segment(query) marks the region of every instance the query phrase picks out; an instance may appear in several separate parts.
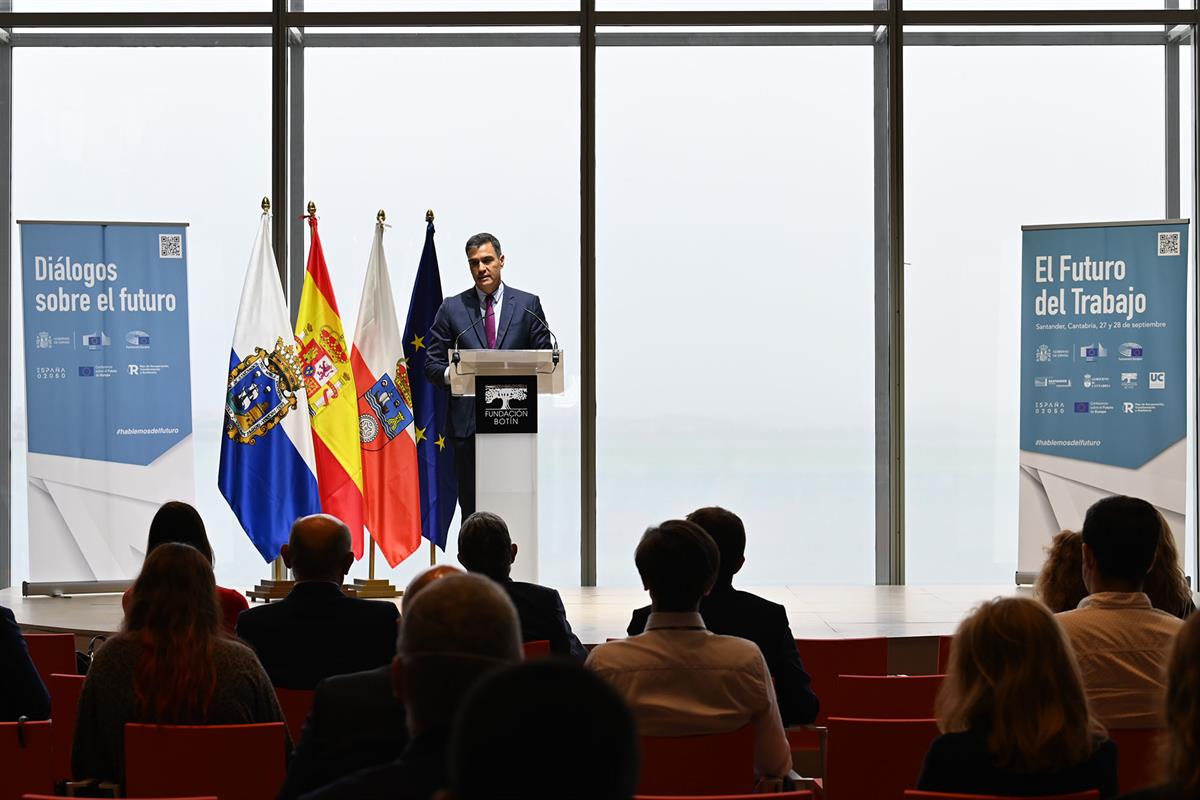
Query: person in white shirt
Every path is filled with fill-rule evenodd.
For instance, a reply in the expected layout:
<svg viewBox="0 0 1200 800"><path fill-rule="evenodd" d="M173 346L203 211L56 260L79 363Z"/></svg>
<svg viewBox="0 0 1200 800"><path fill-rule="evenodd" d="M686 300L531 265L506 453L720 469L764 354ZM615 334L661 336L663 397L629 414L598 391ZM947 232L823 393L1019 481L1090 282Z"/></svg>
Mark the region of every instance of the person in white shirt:
<svg viewBox="0 0 1200 800"><path fill-rule="evenodd" d="M1090 506L1083 525L1083 579L1089 593L1075 609L1056 615L1077 656L1090 706L1098 720L1109 729L1159 728L1164 725L1165 668L1173 639L1182 623L1176 616L1153 608L1142 587L1154 561L1160 535L1168 535L1154 507L1143 499L1113 495Z"/></svg>
<svg viewBox="0 0 1200 800"><path fill-rule="evenodd" d="M632 707L641 736L680 736L730 732L751 724L755 735L755 771L760 779L784 779L791 770L791 756L769 671L759 648L748 640L709 633L698 610L701 599L712 589L718 573L719 552L712 538L695 523L675 519L647 529L636 550L635 562L653 604L644 634L596 646L585 663L617 689Z"/></svg>

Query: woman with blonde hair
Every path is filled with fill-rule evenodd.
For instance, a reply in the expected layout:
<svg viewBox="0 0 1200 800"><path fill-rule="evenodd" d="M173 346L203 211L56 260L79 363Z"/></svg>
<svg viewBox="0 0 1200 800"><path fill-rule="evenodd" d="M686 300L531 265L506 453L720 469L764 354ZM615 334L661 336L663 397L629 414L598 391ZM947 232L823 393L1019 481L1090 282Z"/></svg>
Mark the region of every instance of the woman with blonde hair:
<svg viewBox="0 0 1200 800"><path fill-rule="evenodd" d="M1188 618L1196 609L1187 580L1181 567L1179 555L1171 530L1164 516L1159 512L1162 533L1152 567L1146 577L1143 590L1150 600L1153 607L1171 614L1182 619Z"/></svg>
<svg viewBox="0 0 1200 800"><path fill-rule="evenodd" d="M1090 716L1076 661L1056 620L1043 604L1027 598L999 598L983 604L960 625L952 643L949 668L934 708L942 734L931 744L916 787L928 791L1017 796L1051 795L1098 789L1102 798L1114 797L1117 790L1117 749Z"/></svg>
<svg viewBox="0 0 1200 800"><path fill-rule="evenodd" d="M1200 796L1200 667L1200 616L1194 614L1184 624L1177 635L1169 658L1166 689L1165 783L1158 787L1137 791L1124 796L1125 800L1191 800Z"/></svg>
<svg viewBox="0 0 1200 800"><path fill-rule="evenodd" d="M1034 594L1054 613L1075 609L1088 594L1082 575L1082 534L1076 531L1064 530L1054 536L1046 550L1046 560L1034 584Z"/></svg>

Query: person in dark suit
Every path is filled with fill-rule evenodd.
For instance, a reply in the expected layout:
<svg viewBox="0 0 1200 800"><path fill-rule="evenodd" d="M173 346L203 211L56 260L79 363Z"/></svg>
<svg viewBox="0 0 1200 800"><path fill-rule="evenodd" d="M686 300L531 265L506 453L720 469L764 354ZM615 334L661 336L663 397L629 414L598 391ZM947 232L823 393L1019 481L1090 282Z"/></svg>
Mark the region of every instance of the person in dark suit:
<svg viewBox="0 0 1200 800"><path fill-rule="evenodd" d="M559 593L554 589L535 584L513 581L509 576L519 548L511 540L506 523L498 515L488 512L474 512L463 521L458 536L458 560L470 572L483 574L500 584L505 590L516 607L520 621L523 642L548 640L552 653L570 656L580 661L586 660L587 652L567 621L564 607Z"/></svg>
<svg viewBox="0 0 1200 800"><path fill-rule="evenodd" d="M406 608L392 671L394 689L405 705L410 742L396 761L360 771L304 796L302 800L429 800L448 783L446 756L452 725L463 698L488 674L506 665L521 662L522 654L515 608L502 590L484 576L457 574L435 581Z"/></svg>
<svg viewBox="0 0 1200 800"><path fill-rule="evenodd" d="M312 690L324 678L386 665L394 655L398 613L394 603L349 598L341 590L341 584L353 561L350 531L340 519L320 513L298 519L292 527L289 543L282 546L281 557L293 573L297 583L285 599L245 611L238 618L236 635L252 647L257 653L274 686L288 689Z"/></svg>
<svg viewBox="0 0 1200 800"><path fill-rule="evenodd" d="M445 299L423 344L427 349L425 368L428 380L436 386L450 387L451 352L457 346L461 349L550 349L551 336L539 297L502 283L501 272L505 261L498 238L489 233L479 233L468 239L465 250L474 287ZM461 514L464 519L475 511L475 446L476 414L474 397L451 397L446 435L453 448Z"/></svg>
<svg viewBox="0 0 1200 800"><path fill-rule="evenodd" d="M378 668L324 679L316 687L313 705L289 765L287 775L277 800L291 800L333 782L358 770L378 766L400 757L409 740L405 720L405 708L394 692L391 663ZM463 573L452 565L438 565L419 573L405 588L402 603L402 617L406 614L417 594L439 578Z"/></svg>
<svg viewBox="0 0 1200 800"><path fill-rule="evenodd" d="M46 688L31 659L26 642L11 610L0 606L0 675L5 676L0 688L0 721L15 721L22 716L35 720L44 720L50 717L50 698Z"/></svg>
<svg viewBox="0 0 1200 800"><path fill-rule="evenodd" d="M774 681L780 712L785 726L809 724L817 717L820 702L812 690L810 677L804 668L783 606L732 587L733 576L743 567L746 537L743 521L735 514L721 507L705 507L692 512L686 519L704 529L716 542L720 555L720 567L717 581L712 590L701 602L700 613L708 629L714 633L748 639L760 647ZM630 636L641 634L645 629L651 606L635 609L627 631Z"/></svg>

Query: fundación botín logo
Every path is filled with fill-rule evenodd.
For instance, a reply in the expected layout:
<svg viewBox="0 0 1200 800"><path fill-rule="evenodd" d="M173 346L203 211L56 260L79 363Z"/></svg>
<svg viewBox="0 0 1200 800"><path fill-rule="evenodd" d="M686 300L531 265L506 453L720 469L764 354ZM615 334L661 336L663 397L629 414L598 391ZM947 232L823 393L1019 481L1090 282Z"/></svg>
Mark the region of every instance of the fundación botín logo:
<svg viewBox="0 0 1200 800"><path fill-rule="evenodd" d="M508 419L514 420L521 418L528 417L529 408L512 408L511 403L515 401L524 401L528 399L528 390L526 386L519 384L510 385L500 384L493 384L488 386L485 392L485 403L489 405L499 400L500 408L487 408L484 413L486 417L496 420L498 424L513 424L502 421Z"/></svg>

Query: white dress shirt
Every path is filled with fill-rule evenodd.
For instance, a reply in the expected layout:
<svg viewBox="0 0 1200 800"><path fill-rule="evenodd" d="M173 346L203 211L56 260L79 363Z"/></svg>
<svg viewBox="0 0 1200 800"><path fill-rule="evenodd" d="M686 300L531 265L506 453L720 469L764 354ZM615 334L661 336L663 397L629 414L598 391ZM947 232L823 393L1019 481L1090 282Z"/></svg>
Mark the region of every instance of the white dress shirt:
<svg viewBox="0 0 1200 800"><path fill-rule="evenodd" d="M769 672L759 647L745 639L709 633L699 613L650 613L644 634L600 645L593 649L586 664L613 685L632 707L642 736L677 736L732 732L750 723L755 735L755 772L761 778L783 778L791 770L791 755Z"/></svg>
<svg viewBox="0 0 1200 800"><path fill-rule="evenodd" d="M1147 595L1140 593L1102 592L1085 597L1076 609L1056 614L1070 642L1080 666L1085 691L1093 713L1107 729L1163 728L1167 660L1174 637L1182 624L1181 620L1165 612L1154 609Z"/></svg>

